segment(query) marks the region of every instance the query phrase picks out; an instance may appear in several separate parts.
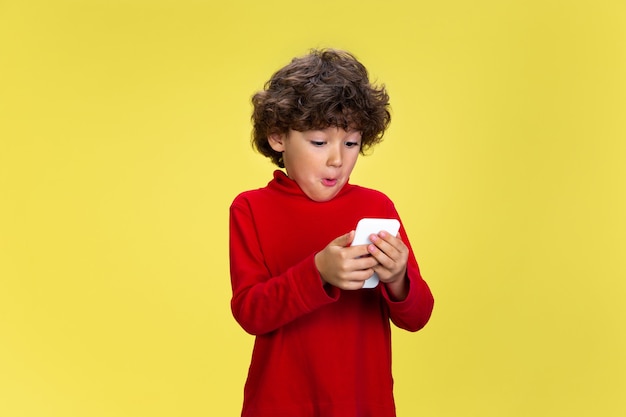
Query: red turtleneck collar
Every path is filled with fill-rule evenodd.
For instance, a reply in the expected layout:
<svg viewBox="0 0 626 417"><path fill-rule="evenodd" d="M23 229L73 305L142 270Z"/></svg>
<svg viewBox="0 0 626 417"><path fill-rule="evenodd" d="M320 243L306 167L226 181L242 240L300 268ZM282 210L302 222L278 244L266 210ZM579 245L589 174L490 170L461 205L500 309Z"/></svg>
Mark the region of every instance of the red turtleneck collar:
<svg viewBox="0 0 626 417"><path fill-rule="evenodd" d="M273 174L273 179L268 184L268 188L277 190L278 191L300 197L310 200L310 198L305 194L297 183L292 179L287 176L283 171L279 170L275 170ZM347 193L352 187L352 186L348 181L335 197L331 201Z"/></svg>

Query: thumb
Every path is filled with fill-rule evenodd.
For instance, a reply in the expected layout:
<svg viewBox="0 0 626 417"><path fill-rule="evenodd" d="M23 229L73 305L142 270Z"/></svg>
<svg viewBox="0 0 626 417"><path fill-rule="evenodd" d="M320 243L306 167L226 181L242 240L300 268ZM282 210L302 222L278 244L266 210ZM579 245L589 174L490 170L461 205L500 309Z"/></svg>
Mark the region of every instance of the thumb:
<svg viewBox="0 0 626 417"><path fill-rule="evenodd" d="M336 246L345 247L349 246L352 242L354 238L355 231L353 230L345 234L340 236L333 240L330 244L332 246Z"/></svg>

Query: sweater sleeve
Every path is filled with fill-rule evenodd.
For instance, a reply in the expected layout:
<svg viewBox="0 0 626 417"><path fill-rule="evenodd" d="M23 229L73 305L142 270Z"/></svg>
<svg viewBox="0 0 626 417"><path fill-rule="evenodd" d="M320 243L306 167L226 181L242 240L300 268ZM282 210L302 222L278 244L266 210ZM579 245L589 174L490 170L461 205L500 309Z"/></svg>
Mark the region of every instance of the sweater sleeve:
<svg viewBox="0 0 626 417"><path fill-rule="evenodd" d="M393 323L400 328L414 332L420 330L426 325L430 318L434 304L434 300L431 292L425 281L420 276L416 277L409 274L409 293L404 301L393 301L390 297L385 286L382 287L382 294L389 308L390 316Z"/></svg>
<svg viewBox="0 0 626 417"><path fill-rule="evenodd" d="M430 318L434 305L434 299L429 287L422 277L420 272L419 267L403 226L400 227L400 237L409 249L409 256L407 264L407 278L409 281L409 292L406 298L401 301L393 301L390 296L385 285L381 285L381 293L388 307L391 320L397 327L414 332L420 330L426 325ZM395 215L399 220L399 216L396 211Z"/></svg>
<svg viewBox="0 0 626 417"><path fill-rule="evenodd" d="M272 276L266 264L252 213L246 201L242 199L236 199L231 206L230 215L230 258L231 280L233 293L231 304L233 315L244 330L253 335L259 335L271 332L322 306L336 301L339 296L339 290L333 287L325 288L314 262L314 254L312 254L279 275Z"/></svg>

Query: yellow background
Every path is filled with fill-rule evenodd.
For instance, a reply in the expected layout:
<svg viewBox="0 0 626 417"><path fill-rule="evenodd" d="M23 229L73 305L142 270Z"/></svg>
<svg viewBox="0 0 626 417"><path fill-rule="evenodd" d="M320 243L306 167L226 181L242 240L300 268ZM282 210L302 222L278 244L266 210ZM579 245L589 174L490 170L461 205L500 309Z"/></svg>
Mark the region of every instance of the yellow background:
<svg viewBox="0 0 626 417"><path fill-rule="evenodd" d="M0 416L82 417L238 416L252 341L236 324L229 313L228 206L238 192L266 184L273 166L250 149L249 98L276 69L315 46L332 46L351 50L390 91L393 109L393 123L382 145L356 165L353 182L383 190L394 199L406 225L425 276L437 298L431 323L420 334L394 332L394 361L398 415L406 417L625 416L626 407L626 4L622 1L491 0L463 1L295 1L105 0L0 0Z"/></svg>

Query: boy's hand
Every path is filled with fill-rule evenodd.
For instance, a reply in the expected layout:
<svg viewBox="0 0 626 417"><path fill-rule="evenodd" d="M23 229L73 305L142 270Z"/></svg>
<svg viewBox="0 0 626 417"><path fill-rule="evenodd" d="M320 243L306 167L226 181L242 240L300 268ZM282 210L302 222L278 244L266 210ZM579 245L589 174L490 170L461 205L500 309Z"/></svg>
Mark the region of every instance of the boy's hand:
<svg viewBox="0 0 626 417"><path fill-rule="evenodd" d="M373 243L367 246L367 250L378 263L373 268L382 283L386 284L388 289L395 300L403 300L406 296L408 292L407 280L405 279L409 252L408 248L400 238L391 235L384 231L379 232L381 233L369 235L369 239Z"/></svg>
<svg viewBox="0 0 626 417"><path fill-rule="evenodd" d="M332 241L321 251L315 255L315 263L323 281L336 287L346 290L354 290L361 289L366 281L373 273L375 267L379 266L378 261L375 257L369 256L368 249L368 245L349 246L354 238L354 230L346 234L341 236Z"/></svg>

